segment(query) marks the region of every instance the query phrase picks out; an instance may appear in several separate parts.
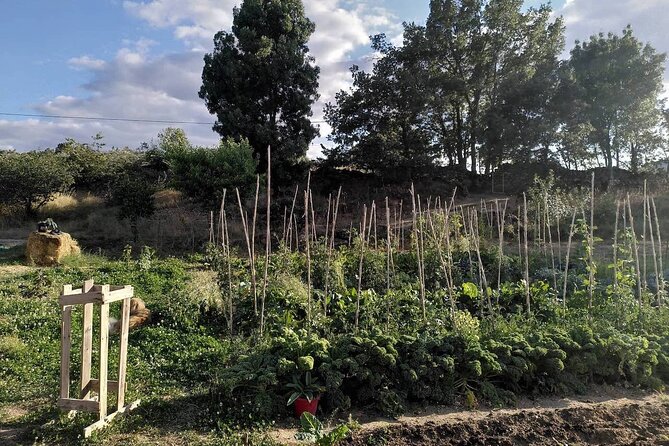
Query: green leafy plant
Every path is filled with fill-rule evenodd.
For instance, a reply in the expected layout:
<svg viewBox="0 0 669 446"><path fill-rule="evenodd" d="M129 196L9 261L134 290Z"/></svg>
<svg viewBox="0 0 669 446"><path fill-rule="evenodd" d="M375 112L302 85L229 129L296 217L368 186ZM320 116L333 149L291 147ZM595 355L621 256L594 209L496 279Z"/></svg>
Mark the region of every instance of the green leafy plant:
<svg viewBox="0 0 669 446"><path fill-rule="evenodd" d="M296 440L309 442L319 446L333 446L344 440L351 430L347 424L340 424L327 433L324 432L322 423L313 415L305 411L300 418L301 428L299 432L295 436Z"/></svg>
<svg viewBox="0 0 669 446"><path fill-rule="evenodd" d="M305 373L304 382L300 379L298 375L293 375L293 382L286 385L286 387L292 391L289 397L286 405L289 406L295 402L298 398L305 398L310 402L316 398L326 389L318 383L318 379L312 377L311 371L306 371Z"/></svg>

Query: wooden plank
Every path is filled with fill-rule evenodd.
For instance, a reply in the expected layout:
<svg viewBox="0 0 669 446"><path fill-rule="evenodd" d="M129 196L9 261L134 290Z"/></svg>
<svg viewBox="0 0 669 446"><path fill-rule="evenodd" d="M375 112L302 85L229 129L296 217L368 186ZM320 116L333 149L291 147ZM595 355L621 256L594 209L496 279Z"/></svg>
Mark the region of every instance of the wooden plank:
<svg viewBox="0 0 669 446"><path fill-rule="evenodd" d="M101 304L100 329L100 356L99 379L99 398L100 404L99 408L100 420L103 420L107 415L108 379L108 331L109 309L109 304Z"/></svg>
<svg viewBox="0 0 669 446"><path fill-rule="evenodd" d="M99 388L100 388L98 379L89 379L87 383L84 387L83 391L88 392L99 392ZM119 387L119 381L115 380L107 380L107 387L108 393L111 392L118 393Z"/></svg>
<svg viewBox="0 0 669 446"><path fill-rule="evenodd" d="M80 389L81 389L80 398L85 399L89 396L90 391L85 389L89 382L91 375L92 353L93 325L93 309L94 307L92 303L84 304L83 319L82 360L81 378ZM83 290L85 293L89 292L93 285L93 280L88 280L84 283Z"/></svg>
<svg viewBox="0 0 669 446"><path fill-rule="evenodd" d="M97 421L84 429L84 438L88 438L95 431L101 429L105 427L116 417L124 414L134 409L140 405L140 400L137 400L132 403L114 412L103 419Z"/></svg>
<svg viewBox="0 0 669 446"><path fill-rule="evenodd" d="M60 306L71 305L83 304L90 303L103 303L103 296L99 293L93 292L83 293L83 292L78 294L62 295L59 299Z"/></svg>
<svg viewBox="0 0 669 446"><path fill-rule="evenodd" d="M60 398L69 398L70 370L71 335L71 324L72 306L66 306L62 308L61 333L61 357L60 380Z"/></svg>
<svg viewBox="0 0 669 446"><path fill-rule="evenodd" d="M111 285L110 287L110 291L114 291L122 289L124 289L126 285L117 286L115 285ZM91 290L93 292L101 292L102 290L103 285L94 285Z"/></svg>
<svg viewBox="0 0 669 446"><path fill-rule="evenodd" d="M125 299L133 297L134 293L134 290L132 286L126 286L114 291L110 291L107 293L103 293L103 303L111 303L119 301Z"/></svg>
<svg viewBox="0 0 669 446"><path fill-rule="evenodd" d="M117 405L117 411L124 407L125 399L126 380L127 362L128 338L130 311L130 297L126 297L123 301L122 305L121 318L120 345L118 382Z"/></svg>
<svg viewBox="0 0 669 446"><path fill-rule="evenodd" d="M61 398L58 401L58 406L63 409L75 410L76 411L98 412L99 408L99 403L98 401L83 399Z"/></svg>
<svg viewBox="0 0 669 446"><path fill-rule="evenodd" d="M105 303L110 303L122 300L129 297L133 297L134 292L133 287L128 285L112 291L109 287L106 292L98 291L94 291L75 293L60 296L59 300L60 306L92 303L96 303L100 304ZM109 285L102 286L104 287Z"/></svg>

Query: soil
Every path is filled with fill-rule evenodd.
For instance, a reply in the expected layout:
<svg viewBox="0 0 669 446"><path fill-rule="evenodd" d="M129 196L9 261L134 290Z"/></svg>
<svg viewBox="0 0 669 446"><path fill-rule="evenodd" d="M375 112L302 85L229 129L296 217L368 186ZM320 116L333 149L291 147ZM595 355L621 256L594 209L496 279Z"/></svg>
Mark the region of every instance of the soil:
<svg viewBox="0 0 669 446"><path fill-rule="evenodd" d="M501 446L544 445L558 446L593 445L669 445L669 398L661 395L621 389L609 390L605 392L592 394L584 398L553 398L536 401L521 401L518 408L512 409L467 411L457 408L432 408L393 420L361 420L361 428L341 444L351 446L374 445L394 446L473 445ZM282 444L297 444L292 440L295 430L282 429L275 432L274 438Z"/></svg>

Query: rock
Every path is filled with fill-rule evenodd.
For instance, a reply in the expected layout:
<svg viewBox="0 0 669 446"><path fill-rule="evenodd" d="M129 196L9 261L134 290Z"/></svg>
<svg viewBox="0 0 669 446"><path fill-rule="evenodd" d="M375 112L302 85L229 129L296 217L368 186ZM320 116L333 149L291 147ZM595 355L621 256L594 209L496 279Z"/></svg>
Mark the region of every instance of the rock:
<svg viewBox="0 0 669 446"><path fill-rule="evenodd" d="M29 263L41 266L53 266L61 263L63 258L72 255L79 255L81 251L77 242L67 233L62 232L58 234L46 233L41 233L36 231L31 233L28 239L26 249L26 258Z"/></svg>

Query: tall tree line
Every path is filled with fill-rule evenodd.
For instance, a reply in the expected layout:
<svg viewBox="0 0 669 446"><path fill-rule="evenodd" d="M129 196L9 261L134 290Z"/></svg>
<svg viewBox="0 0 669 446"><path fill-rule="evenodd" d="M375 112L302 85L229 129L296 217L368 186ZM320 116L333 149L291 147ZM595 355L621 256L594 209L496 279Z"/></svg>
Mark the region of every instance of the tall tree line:
<svg viewBox="0 0 669 446"><path fill-rule="evenodd" d="M382 56L368 73L354 65L352 89L338 93L334 102L326 106L326 119L333 129L331 137L336 146L325 153L330 163L374 171L388 178L403 178L434 164L456 165L476 173L488 173L505 162L557 161L570 168L597 166L628 166L633 170L638 169L642 158L665 145L663 104L660 100L665 57L637 39L630 28L624 30L622 36L601 34L576 44L566 61L559 58L564 48L564 26L561 18L553 19L549 5L523 10L523 0L432 0L426 25L405 24L403 46L393 46L383 35L372 38L372 48Z"/></svg>

